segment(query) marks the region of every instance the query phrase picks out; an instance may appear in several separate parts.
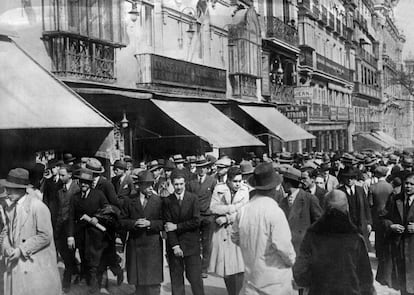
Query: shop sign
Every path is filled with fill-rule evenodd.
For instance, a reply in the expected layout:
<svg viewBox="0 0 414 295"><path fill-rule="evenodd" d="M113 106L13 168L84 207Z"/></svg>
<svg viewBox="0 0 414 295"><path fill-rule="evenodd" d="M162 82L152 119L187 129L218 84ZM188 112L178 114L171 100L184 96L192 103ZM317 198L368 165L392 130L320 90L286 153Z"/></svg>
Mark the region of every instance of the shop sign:
<svg viewBox="0 0 414 295"><path fill-rule="evenodd" d="M294 88L294 96L296 101L300 100L300 101L304 100L308 100L312 99L313 95L313 87L301 86Z"/></svg>
<svg viewBox="0 0 414 295"><path fill-rule="evenodd" d="M308 115L307 106L305 105L290 105L288 106L278 106L278 110L282 113L288 118L292 121L297 124L303 124L307 122L308 120Z"/></svg>

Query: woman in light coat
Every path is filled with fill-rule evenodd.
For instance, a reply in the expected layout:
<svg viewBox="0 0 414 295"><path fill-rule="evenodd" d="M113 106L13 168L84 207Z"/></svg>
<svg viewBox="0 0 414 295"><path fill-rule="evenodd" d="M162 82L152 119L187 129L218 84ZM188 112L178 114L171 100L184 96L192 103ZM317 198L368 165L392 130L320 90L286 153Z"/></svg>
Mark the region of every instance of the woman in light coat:
<svg viewBox="0 0 414 295"><path fill-rule="evenodd" d="M244 270L245 266L243 260L240 248L231 241L232 227L232 223L235 221L238 210L246 204L249 200L249 190L242 182L242 173L239 167L232 167L228 170L226 183L217 184L214 190L210 206L212 213L216 215L216 227L212 239L212 251L210 260L209 271L223 277L225 282L227 291L229 295L238 295L242 286L244 277Z"/></svg>

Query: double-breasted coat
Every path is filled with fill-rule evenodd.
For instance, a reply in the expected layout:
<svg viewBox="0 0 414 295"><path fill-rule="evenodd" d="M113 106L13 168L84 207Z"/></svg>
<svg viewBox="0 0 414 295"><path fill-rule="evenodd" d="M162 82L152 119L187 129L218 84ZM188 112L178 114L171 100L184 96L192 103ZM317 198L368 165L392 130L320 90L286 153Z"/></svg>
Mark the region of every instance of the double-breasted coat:
<svg viewBox="0 0 414 295"><path fill-rule="evenodd" d="M61 284L57 264L56 251L53 238L53 233L49 208L33 194L27 194L22 204L21 210L19 209L15 219L16 225L14 233L12 227L13 219L13 208L6 209L6 214L8 222L2 248L3 253L9 252L15 248L20 248L22 254L18 260L14 262L9 262L6 258L7 271L5 274L5 295L22 295L31 294L54 295L61 293Z"/></svg>
<svg viewBox="0 0 414 295"><path fill-rule="evenodd" d="M121 227L129 231L129 236L126 247L126 264L128 283L136 285L151 285L160 284L163 280L163 245L160 233L163 229L162 210L162 201L160 197L154 194L148 198L145 207L142 206L139 192L126 198L123 205L120 222ZM144 218L150 221L150 226L146 228L138 228L134 226L136 219Z"/></svg>
<svg viewBox="0 0 414 295"><path fill-rule="evenodd" d="M295 249L296 253L299 253L300 245L305 235L306 231L310 226L314 222L319 219L322 214L322 210L319 205L319 201L317 197L299 188L299 191L291 207L288 203L288 198L284 198L280 201L279 205L281 209L285 212L290 228L292 236L292 243Z"/></svg>
<svg viewBox="0 0 414 295"><path fill-rule="evenodd" d="M396 289L406 289L407 292L414 293L414 234L411 234L406 231L401 234L395 233L391 231L390 226L393 224L399 224L407 228L408 223L414 223L414 201L409 208L407 208L404 194L402 193L397 195L388 202L385 213L382 217L386 230L386 236L390 245L392 265L392 270L387 275L389 276L382 278L384 282Z"/></svg>
<svg viewBox="0 0 414 295"><path fill-rule="evenodd" d="M217 216L226 216L227 220L225 224L220 226L216 224L212 239L212 249L208 271L221 276L226 276L238 273L243 272L245 267L240 247L231 241L232 229L232 225L236 218L238 212L249 200L249 192L248 187L244 185L235 193L233 197L229 187L224 183L216 185L213 193L210 208L211 212Z"/></svg>

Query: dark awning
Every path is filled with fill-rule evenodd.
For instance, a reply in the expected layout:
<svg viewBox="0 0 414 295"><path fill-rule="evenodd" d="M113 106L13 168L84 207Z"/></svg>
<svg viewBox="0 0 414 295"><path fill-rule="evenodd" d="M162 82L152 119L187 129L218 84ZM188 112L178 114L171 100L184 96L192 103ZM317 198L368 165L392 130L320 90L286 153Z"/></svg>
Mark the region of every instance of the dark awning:
<svg viewBox="0 0 414 295"><path fill-rule="evenodd" d="M273 135L286 142L309 139L314 139L315 137L311 134L293 122L281 113L274 107L248 106L238 105L242 110L269 130Z"/></svg>
<svg viewBox="0 0 414 295"><path fill-rule="evenodd" d="M1 39L0 44L0 99L1 103L0 130L11 129L61 128L113 128L113 123L73 91L57 79L49 72L43 68L12 41Z"/></svg>
<svg viewBox="0 0 414 295"><path fill-rule="evenodd" d="M226 116L209 103L199 102L161 101L163 100L152 100L153 103L167 115L179 124L192 133L209 143L215 148L223 148L249 146L265 146L262 142L249 133Z"/></svg>

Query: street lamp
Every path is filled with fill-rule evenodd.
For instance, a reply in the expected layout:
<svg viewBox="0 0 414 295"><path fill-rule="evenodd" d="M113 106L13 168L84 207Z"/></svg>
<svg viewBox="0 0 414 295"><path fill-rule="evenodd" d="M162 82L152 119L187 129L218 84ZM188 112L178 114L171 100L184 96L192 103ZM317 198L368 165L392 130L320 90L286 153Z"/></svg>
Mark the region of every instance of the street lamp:
<svg viewBox="0 0 414 295"><path fill-rule="evenodd" d="M131 10L127 13L131 15L130 16L131 21L135 22L140 14L138 10L138 6L141 4L141 0L124 0L132 4L132 6Z"/></svg>
<svg viewBox="0 0 414 295"><path fill-rule="evenodd" d="M120 122L121 127L124 129L128 128L129 124L129 120L126 118L126 114L124 110L123 115L123 117L121 121Z"/></svg>
<svg viewBox="0 0 414 295"><path fill-rule="evenodd" d="M179 20L180 24L180 37L178 38L179 46L181 49L183 45L183 31L182 27L183 15L184 14L188 15L190 17L190 21L188 29L186 30L190 43L195 33L195 31L194 27L195 23L196 11L191 7L184 7L181 11Z"/></svg>

